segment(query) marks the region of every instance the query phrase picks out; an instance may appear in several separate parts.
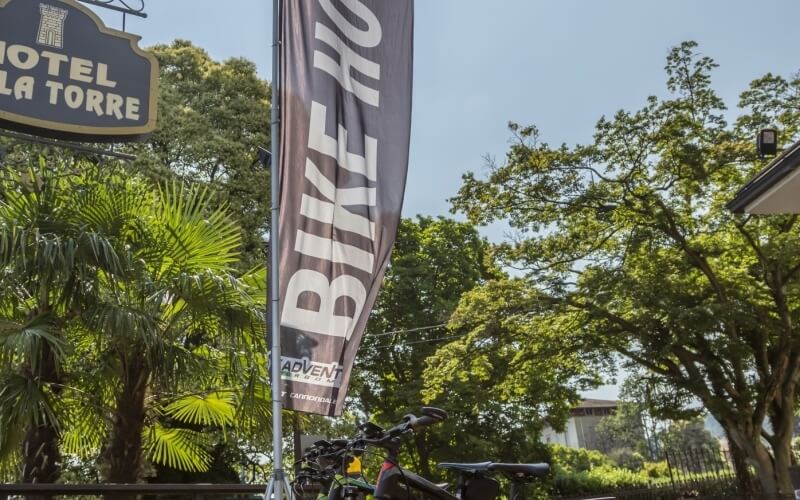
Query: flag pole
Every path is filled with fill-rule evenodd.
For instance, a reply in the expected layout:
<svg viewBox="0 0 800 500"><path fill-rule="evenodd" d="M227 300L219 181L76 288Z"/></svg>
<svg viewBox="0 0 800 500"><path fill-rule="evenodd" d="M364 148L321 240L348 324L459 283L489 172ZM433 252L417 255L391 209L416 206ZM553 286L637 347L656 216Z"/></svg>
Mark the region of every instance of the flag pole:
<svg viewBox="0 0 800 500"><path fill-rule="evenodd" d="M279 271L280 262L279 257L279 230L280 196L279 182L281 153L281 91L280 87L281 75L280 21L281 11L280 5L283 0L273 0L272 86L271 135L271 208L270 241L270 302L271 363L273 430L273 472L265 499L269 500L272 493L274 499L279 500L283 498L282 491L285 481L282 459L283 444L282 439L282 385L280 364L281 360L281 340L279 320L280 304ZM288 490L286 496L292 496Z"/></svg>

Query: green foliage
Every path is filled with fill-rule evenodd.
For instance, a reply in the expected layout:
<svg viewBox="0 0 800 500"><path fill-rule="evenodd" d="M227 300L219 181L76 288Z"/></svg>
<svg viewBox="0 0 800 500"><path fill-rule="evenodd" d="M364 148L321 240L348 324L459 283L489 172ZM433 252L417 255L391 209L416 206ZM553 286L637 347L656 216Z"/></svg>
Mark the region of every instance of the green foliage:
<svg viewBox="0 0 800 500"><path fill-rule="evenodd" d="M598 451L581 449L573 449L558 445L551 445L554 489L559 494L571 494L598 493L618 488L633 488L647 485L648 479L642 474L614 466L612 459Z"/></svg>
<svg viewBox="0 0 800 500"><path fill-rule="evenodd" d="M573 449L558 445L551 445L553 474L552 493L564 495L577 494L595 494L608 493L618 489L631 489L652 487L669 480L669 472L666 462L645 462L641 456L632 452L623 460L624 464L615 464L615 458L594 450ZM617 458L622 459L621 454Z"/></svg>
<svg viewBox="0 0 800 500"><path fill-rule="evenodd" d="M691 420L674 422L665 430L660 438L666 450L679 451L691 451L695 450L705 452L712 456L719 456L720 448L720 442L706 429L704 420L701 416Z"/></svg>
<svg viewBox="0 0 800 500"><path fill-rule="evenodd" d="M185 187L172 182L157 189L139 176L121 175L110 165L78 164L78 169L58 162L19 173L9 170L0 179L0 335L0 463L8 476L17 476L10 464L19 460L19 451L29 449L30 435L48 435L48 454L58 458L62 453L83 461L101 458L108 470L124 471L134 482L138 477L142 452L156 463L201 472L210 466L213 429L241 428L243 435L264 435L265 420L249 426L254 410L266 407L262 310L265 297L263 268L243 274L235 271L240 259L240 230L221 205L213 206L208 189ZM32 434L30 430L43 427L53 432ZM48 481L58 471L48 470Z"/></svg>
<svg viewBox="0 0 800 500"><path fill-rule="evenodd" d="M257 147L269 147L270 88L268 83L260 79L252 62L237 57L221 62L215 61L203 50L184 40L178 40L169 45L158 45L150 49L159 61L161 74L158 129L145 144L128 146L137 157L134 167L160 182L177 177L186 183L205 185L214 192L213 202L230 208L229 212L236 221L241 238L243 258L239 265L245 270L265 261L264 237L268 230L269 194L269 169L258 162Z"/></svg>
<svg viewBox="0 0 800 500"><path fill-rule="evenodd" d="M585 472L598 467L609 467L613 465L611 461L607 456L600 452L595 450L569 448L565 446L555 444L550 446L551 456L551 465L565 471L576 472Z"/></svg>
<svg viewBox="0 0 800 500"><path fill-rule="evenodd" d="M448 420L415 437L407 449L408 463L425 476L436 477L442 473L434 467L436 462L465 460L547 461L547 450L538 440L545 422L564 423L572 405L578 398L577 389L595 384L595 379L578 356L552 347L557 328L540 333L546 326L531 322L524 314L528 299L517 281L507 279L492 263L487 244L471 225L441 218L422 218L402 221L390 264L360 352L354 384L359 408L380 425L393 425L407 412L416 412L423 403L444 408L450 413ZM484 284L491 290L472 293L479 284Z"/></svg>
<svg viewBox="0 0 800 500"><path fill-rule="evenodd" d="M233 393L212 393L204 396L196 395L186 396L168 405L164 410L167 415L181 422L194 425L224 427L231 425L234 421L236 414L236 403Z"/></svg>
<svg viewBox="0 0 800 500"><path fill-rule="evenodd" d="M135 229L125 216L145 193L137 181L122 178L110 169L104 174L92 163L73 165L59 159L48 165L42 157L38 162L18 169L6 168L0 178L0 316L2 320L2 335L0 359L0 422L0 463L6 465L24 458L24 467L16 472L27 480L52 481L57 479L60 459L58 440L65 418L72 418L67 409L75 393L66 389L64 373L74 352L69 336L82 330L72 326L86 306L97 301L101 283L106 276L122 274L130 262L127 254L118 252L116 242Z"/></svg>
<svg viewBox="0 0 800 500"><path fill-rule="evenodd" d="M602 418L596 427L597 441L604 452L611 453L617 450L637 451L641 453L648 453L648 446L646 442L642 408L635 404L622 402L617 408L614 414Z"/></svg>
<svg viewBox="0 0 800 500"><path fill-rule="evenodd" d="M211 457L208 451L211 443L201 433L186 429L177 428L169 429L157 425L150 428L145 435L145 453L156 463L165 465L180 470L200 472L208 469L211 462Z"/></svg>
<svg viewBox="0 0 800 500"><path fill-rule="evenodd" d="M726 107L711 86L711 73L717 66L711 58L699 55L695 42L686 42L670 51L666 65L668 98L649 97L638 111L622 111L598 121L593 142L585 146L551 146L542 141L535 127L510 126L515 140L502 165L493 165L485 180L468 173L453 206L480 225L506 219L519 236L496 250L502 263L525 271L526 292L540 324L571 324L568 350L622 355L633 365L641 367L678 402L695 399L725 426L732 445L748 453L748 458L759 463L759 478L766 494L789 493L788 450L800 365L800 335L794 326L800 318L800 228L797 216L750 217L732 215L724 206L745 183L766 165L755 153L752 142L757 127L773 120L781 124L786 142L795 137L800 121L797 100L800 79L787 80L773 75L754 81L741 98L742 115L732 127L725 122ZM771 450L778 463L767 459Z"/></svg>
<svg viewBox="0 0 800 500"><path fill-rule="evenodd" d="M407 412L418 412L423 400L425 360L451 339L452 334L442 325L448 321L462 294L498 272L491 264L487 252L488 245L471 225L447 219L420 217L416 221L405 219L401 222L391 264L388 269L359 354L353 389L364 412L383 425L393 425ZM452 415L445 424L419 435L410 448L411 456L421 472L428 475L437 472L431 469L436 459L453 458L451 445L454 435L478 424L476 411L465 400L457 405L445 405ZM459 439L479 439L463 433ZM388 334L400 330L415 331ZM431 326L435 328L416 329Z"/></svg>
<svg viewBox="0 0 800 500"><path fill-rule="evenodd" d="M644 472L649 478L654 479L669 478L669 464L665 461L653 462L646 462L643 467Z"/></svg>
<svg viewBox="0 0 800 500"><path fill-rule="evenodd" d="M589 471L563 474L556 472L554 481L556 490L559 494L586 494L608 492L617 489L626 489L645 488L649 486L648 479L639 474L626 469L605 466L593 469Z"/></svg>
<svg viewBox="0 0 800 500"><path fill-rule="evenodd" d="M570 324L557 321L547 322L529 314L537 298L530 295L523 280L502 279L487 282L481 287L464 294L450 321L449 330L455 333L461 333L462 337L440 348L428 361L428 368L425 373L427 398L445 400L448 408L469 402L478 413L497 413L496 425L520 435L538 435L546 421L555 428L563 427L571 409L578 400L580 390L589 388L598 383L598 379L587 366L592 360L566 348L574 333ZM494 396L486 399L486 393Z"/></svg>
<svg viewBox="0 0 800 500"><path fill-rule="evenodd" d="M60 440L65 465L74 465L71 456L89 460L105 449L107 457L131 455L109 451L109 445L121 431L118 424L129 422L128 439L156 426L189 426L223 439L228 435L217 430L235 428L238 436L257 442L268 441L269 397L266 382L261 305L265 301L264 240L267 228L269 170L257 160L257 146L269 147L269 85L257 76L254 64L239 58L219 63L186 41L152 48L161 66L159 129L145 143L126 145L123 149L138 156L131 169L147 175L148 181L115 164L44 151L46 156L36 161L39 149L12 143L0 181L0 376L3 400L0 404L0 474L16 479L21 471L7 465L19 461L19 452L31 426L43 425L54 430L48 446L57 454ZM132 401L129 381L136 379L143 383L147 394L141 415L119 415L120 402ZM167 453L169 447L182 442L166 432L151 457L174 466L187 467L187 462ZM39 481L53 480L55 469L39 474ZM42 443L34 443L25 449L38 449ZM37 380L24 373L41 373Z"/></svg>
<svg viewBox="0 0 800 500"><path fill-rule="evenodd" d="M616 448L609 453L609 457L617 466L633 471L641 470L645 464L645 458L639 453L627 448Z"/></svg>

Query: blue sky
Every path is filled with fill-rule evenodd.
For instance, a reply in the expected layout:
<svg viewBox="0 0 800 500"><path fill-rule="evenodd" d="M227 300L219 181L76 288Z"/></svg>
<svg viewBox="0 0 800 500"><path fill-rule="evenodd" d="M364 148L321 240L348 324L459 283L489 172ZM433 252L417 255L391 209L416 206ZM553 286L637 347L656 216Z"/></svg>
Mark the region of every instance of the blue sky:
<svg viewBox="0 0 800 500"><path fill-rule="evenodd" d="M732 107L748 82L768 71L788 75L800 70L800 39L796 25L800 17L800 0L492 0L417 0L414 118L405 215L448 213L447 198L456 193L462 172L483 169L486 154L502 159L508 143L507 121L538 125L548 143L590 142L595 122L603 115L640 106L648 94L665 94L663 67L668 48L690 38L699 42L701 51L721 63L715 75L716 88ZM271 0L146 0L148 20L128 19L128 30L141 34L144 46L184 37L207 49L215 59L241 55L255 61L263 78L270 78ZM116 14L104 15L111 26L119 27L122 19ZM488 231L493 238L503 236L495 231Z"/></svg>
<svg viewBox="0 0 800 500"><path fill-rule="evenodd" d="M547 143L589 143L597 120L622 108L630 109L640 107L648 95L665 95L663 66L668 49L684 40L696 40L702 53L713 57L720 65L714 76L715 87L732 109L749 82L767 72L788 76L800 70L800 39L796 25L800 17L800 0L492 0L416 0L414 114L409 175L404 214L447 215L450 206L446 200L457 192L463 172L484 170L486 154L501 161L508 145L507 121L538 125ZM220 59L241 55L256 62L261 75L268 80L271 69L271 0L146 0L148 20L128 19L128 29L143 36L142 46L185 37ZM504 236L501 225L484 231L494 241ZM120 27L122 18L118 14L103 14L110 26ZM615 396L614 386L591 394L596 397Z"/></svg>

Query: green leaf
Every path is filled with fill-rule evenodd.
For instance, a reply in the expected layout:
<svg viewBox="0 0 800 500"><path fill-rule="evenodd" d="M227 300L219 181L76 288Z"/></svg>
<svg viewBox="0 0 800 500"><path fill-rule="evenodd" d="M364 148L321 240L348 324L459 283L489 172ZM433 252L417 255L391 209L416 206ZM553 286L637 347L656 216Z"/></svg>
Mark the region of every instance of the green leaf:
<svg viewBox="0 0 800 500"><path fill-rule="evenodd" d="M181 398L167 406L165 413L175 419L185 423L196 425L225 427L233 423L236 411L236 404L234 394L229 392L224 393L216 392L204 396L192 395Z"/></svg>
<svg viewBox="0 0 800 500"><path fill-rule="evenodd" d="M149 459L155 463L188 472L204 472L208 470L213 459L208 451L210 443L207 437L202 433L187 429L173 428L166 428L157 424L145 431L144 437L145 445L145 452Z"/></svg>

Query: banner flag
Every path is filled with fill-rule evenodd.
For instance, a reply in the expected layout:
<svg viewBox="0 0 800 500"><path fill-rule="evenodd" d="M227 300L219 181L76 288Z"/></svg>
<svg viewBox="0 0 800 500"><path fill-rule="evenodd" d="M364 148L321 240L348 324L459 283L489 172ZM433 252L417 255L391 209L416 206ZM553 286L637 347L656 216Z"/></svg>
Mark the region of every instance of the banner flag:
<svg viewBox="0 0 800 500"><path fill-rule="evenodd" d="M280 245L281 339L282 398L287 409L326 415L341 414L354 359L386 268L399 224L407 173L411 117L413 41L413 0L284 0L282 26L282 121Z"/></svg>

